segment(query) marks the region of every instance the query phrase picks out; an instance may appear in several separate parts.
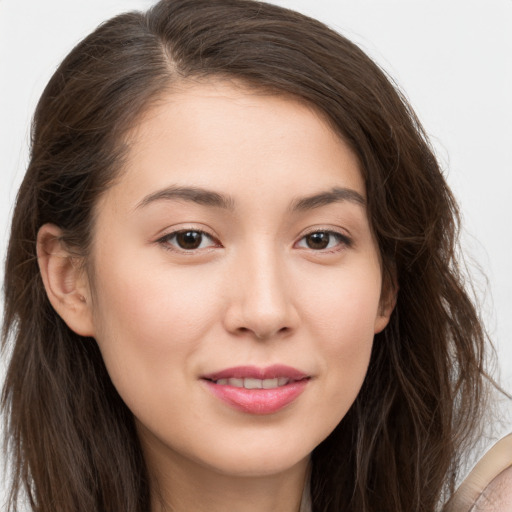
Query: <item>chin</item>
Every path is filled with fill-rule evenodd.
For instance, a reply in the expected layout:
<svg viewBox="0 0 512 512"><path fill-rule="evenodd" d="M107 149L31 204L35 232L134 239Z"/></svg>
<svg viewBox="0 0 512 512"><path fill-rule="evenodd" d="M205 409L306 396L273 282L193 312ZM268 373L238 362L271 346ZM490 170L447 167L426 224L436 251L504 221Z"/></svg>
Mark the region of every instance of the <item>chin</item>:
<svg viewBox="0 0 512 512"><path fill-rule="evenodd" d="M253 478L274 476L280 474L285 473L306 460L309 460L309 453L298 457L297 455L284 457L270 453L263 455L259 454L250 455L234 460L227 459L215 461L214 465L210 466L212 469L221 474L232 477Z"/></svg>
<svg viewBox="0 0 512 512"><path fill-rule="evenodd" d="M308 450L308 443L270 443L261 442L252 444L237 443L223 449L217 444L217 449L202 454L201 463L222 474L226 475L244 477L264 477L286 472L297 465L309 459L310 454L314 447L312 443Z"/></svg>

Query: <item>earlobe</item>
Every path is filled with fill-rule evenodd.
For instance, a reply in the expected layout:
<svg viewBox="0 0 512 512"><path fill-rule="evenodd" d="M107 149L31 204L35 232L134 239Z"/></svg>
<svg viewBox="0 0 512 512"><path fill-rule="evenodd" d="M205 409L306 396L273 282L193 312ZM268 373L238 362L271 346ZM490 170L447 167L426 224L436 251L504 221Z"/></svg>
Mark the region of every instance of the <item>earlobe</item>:
<svg viewBox="0 0 512 512"><path fill-rule="evenodd" d="M70 252L62 240L62 232L60 228L52 224L45 224L39 230L37 240L37 254L39 267L46 292L50 302L55 310L71 330L82 336L94 336L91 304L89 288L87 278L80 264L79 258Z"/></svg>
<svg viewBox="0 0 512 512"><path fill-rule="evenodd" d="M380 310L378 316L376 317L374 329L374 334L376 334L382 331L388 325L391 314L393 310L393 308L392 307L389 311L387 310Z"/></svg>
<svg viewBox="0 0 512 512"><path fill-rule="evenodd" d="M398 290L398 286L395 281L387 286L387 289L382 295L379 307L378 315L377 315L374 328L374 333L376 334L382 331L388 325L391 315L395 309L397 298Z"/></svg>

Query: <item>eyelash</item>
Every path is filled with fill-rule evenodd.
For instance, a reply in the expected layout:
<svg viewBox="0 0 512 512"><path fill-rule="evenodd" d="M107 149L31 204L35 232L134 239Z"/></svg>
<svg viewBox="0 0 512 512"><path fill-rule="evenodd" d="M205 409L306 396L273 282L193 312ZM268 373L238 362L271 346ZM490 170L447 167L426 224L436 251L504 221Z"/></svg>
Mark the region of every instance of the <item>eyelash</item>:
<svg viewBox="0 0 512 512"><path fill-rule="evenodd" d="M184 254L193 254L197 251L203 249L210 249L216 247L222 247L221 243L210 234L200 229L180 229L167 234L156 241L167 250ZM327 229L315 229L303 235L293 246L305 249L309 249L316 253L331 253L340 251L345 247L351 247L353 242L349 237L339 232ZM328 246L316 249L306 246L299 246L300 243L313 235L319 234L329 236ZM199 235L199 246L186 249L177 245L177 236L189 234ZM212 242L208 247L201 247L205 237ZM337 242L334 247L329 247L333 237Z"/></svg>
<svg viewBox="0 0 512 512"><path fill-rule="evenodd" d="M329 240L328 244L330 244L333 237L337 242L334 247L328 247L322 248L317 250L310 247L301 247L305 249L310 249L317 253L332 253L341 251L344 248L351 247L353 243L352 239L345 235L337 231L332 230L328 229L315 229L303 235L295 245L297 245L304 240L311 236L320 234L329 236Z"/></svg>
<svg viewBox="0 0 512 512"><path fill-rule="evenodd" d="M219 241L215 239L211 234L199 229L180 229L167 234L156 241L167 250L184 254L194 254L196 250L206 249L210 249L213 247L222 247ZM178 236L195 233L200 236L200 246L188 249L180 247L176 244L172 243L173 238L176 242ZM205 237L213 243L206 248L201 246Z"/></svg>

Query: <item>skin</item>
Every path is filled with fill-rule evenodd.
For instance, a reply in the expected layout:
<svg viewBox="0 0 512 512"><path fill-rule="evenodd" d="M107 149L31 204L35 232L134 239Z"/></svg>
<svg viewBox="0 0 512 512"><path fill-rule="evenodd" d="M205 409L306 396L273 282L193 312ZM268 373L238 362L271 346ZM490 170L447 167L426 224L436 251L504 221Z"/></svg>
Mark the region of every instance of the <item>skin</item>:
<svg viewBox="0 0 512 512"><path fill-rule="evenodd" d="M480 496L471 510L471 512L512 512L512 466L511 466L496 477L492 481L485 489Z"/></svg>
<svg viewBox="0 0 512 512"><path fill-rule="evenodd" d="M130 134L131 147L123 174L99 201L87 277L57 239L59 228L45 224L39 234L39 260L48 295L57 311L74 331L96 338L114 385L134 415L153 483L153 511L297 511L311 451L334 429L355 400L367 371L374 335L386 326L394 304L394 293L382 290L381 259L367 218L364 184L356 156L317 112L293 99L266 95L224 82L187 84L160 100ZM286 363L310 376L304 391L296 400L275 414L258 415L241 412L214 397L200 376L238 365L266 366ZM223 205L201 204L189 197L175 197L175 191L185 187L213 191L227 197ZM199 248L183 249L174 233L180 230L204 232ZM300 199L324 193L316 207ZM319 239L328 243L325 248L312 244Z"/></svg>

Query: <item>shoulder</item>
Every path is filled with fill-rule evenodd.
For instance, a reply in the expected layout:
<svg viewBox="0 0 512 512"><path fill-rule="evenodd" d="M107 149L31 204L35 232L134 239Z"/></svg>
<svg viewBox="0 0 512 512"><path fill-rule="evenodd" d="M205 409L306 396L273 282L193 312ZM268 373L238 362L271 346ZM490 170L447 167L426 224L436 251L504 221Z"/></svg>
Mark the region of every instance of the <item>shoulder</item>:
<svg viewBox="0 0 512 512"><path fill-rule="evenodd" d="M446 505L443 512L512 512L512 433L496 443L482 458L476 465Z"/></svg>
<svg viewBox="0 0 512 512"><path fill-rule="evenodd" d="M472 512L512 512L512 465L511 465L492 480L480 495L471 511Z"/></svg>

